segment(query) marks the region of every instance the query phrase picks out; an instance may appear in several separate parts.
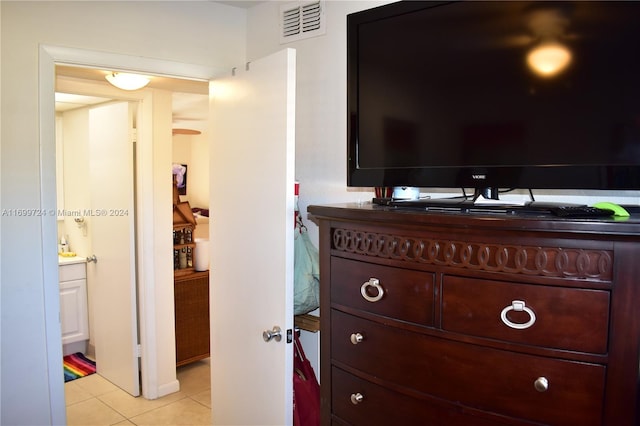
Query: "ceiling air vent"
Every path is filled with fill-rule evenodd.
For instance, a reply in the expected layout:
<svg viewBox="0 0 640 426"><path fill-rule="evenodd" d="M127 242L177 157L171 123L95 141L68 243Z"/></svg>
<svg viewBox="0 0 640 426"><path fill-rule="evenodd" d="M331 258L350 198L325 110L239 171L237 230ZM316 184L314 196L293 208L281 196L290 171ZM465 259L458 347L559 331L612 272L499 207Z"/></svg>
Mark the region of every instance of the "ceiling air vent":
<svg viewBox="0 0 640 426"><path fill-rule="evenodd" d="M325 33L324 6L324 0L308 1L308 0L285 4L280 7L281 22L280 43L287 43L293 41L317 36Z"/></svg>

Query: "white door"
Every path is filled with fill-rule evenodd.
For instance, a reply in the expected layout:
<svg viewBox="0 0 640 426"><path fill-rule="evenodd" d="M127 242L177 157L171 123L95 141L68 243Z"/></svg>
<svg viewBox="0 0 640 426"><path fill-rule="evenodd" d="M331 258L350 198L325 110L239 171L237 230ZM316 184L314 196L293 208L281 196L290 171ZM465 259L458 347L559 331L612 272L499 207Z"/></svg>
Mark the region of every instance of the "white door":
<svg viewBox="0 0 640 426"><path fill-rule="evenodd" d="M137 330L134 219L134 144L132 140L132 113L128 102L119 102L90 110L89 148L91 193L91 214L88 225L90 231L92 251L98 261L87 263L88 280L90 284L93 316L93 339L96 354L97 372L103 377L135 397L140 394L139 367L137 353Z"/></svg>
<svg viewBox="0 0 640 426"><path fill-rule="evenodd" d="M286 425L292 423L292 346L290 342L293 325L293 276L295 93L295 50L287 49L250 63L247 70L239 66L234 76L212 82L210 88L212 123L210 228L211 232L211 335L212 417L214 425ZM265 342L262 333L275 327L282 328L282 339Z"/></svg>

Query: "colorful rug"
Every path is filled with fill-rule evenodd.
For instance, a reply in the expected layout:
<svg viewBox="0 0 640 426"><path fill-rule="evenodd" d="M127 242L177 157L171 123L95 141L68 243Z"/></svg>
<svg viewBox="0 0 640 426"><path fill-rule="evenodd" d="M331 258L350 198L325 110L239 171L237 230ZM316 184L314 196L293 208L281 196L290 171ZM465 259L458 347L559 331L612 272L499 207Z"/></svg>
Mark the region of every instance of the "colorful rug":
<svg viewBox="0 0 640 426"><path fill-rule="evenodd" d="M96 363L79 352L74 354L68 355L63 357L64 371L64 378L66 382L90 375L96 372Z"/></svg>

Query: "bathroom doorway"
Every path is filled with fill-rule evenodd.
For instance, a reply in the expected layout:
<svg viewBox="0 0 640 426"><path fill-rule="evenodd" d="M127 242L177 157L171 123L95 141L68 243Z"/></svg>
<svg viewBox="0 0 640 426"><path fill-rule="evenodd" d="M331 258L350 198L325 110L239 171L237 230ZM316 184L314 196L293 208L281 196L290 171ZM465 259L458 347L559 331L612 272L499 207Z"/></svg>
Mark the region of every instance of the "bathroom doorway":
<svg viewBox="0 0 640 426"><path fill-rule="evenodd" d="M139 121L148 125L156 120L167 121L164 125L170 132L172 127L188 128L201 125L200 121L206 122L208 115L208 83L201 81L192 80L172 79L165 77L158 78L155 83L160 90L169 92L169 115L154 114L152 120L149 116L149 106L160 97L167 97L166 93L161 96L154 94L156 99L152 99L139 91L137 93L115 92L104 83L104 72L90 68L69 67L57 65L57 90L63 90L68 93L97 96L108 96L109 99L103 99L98 102L118 102L127 101L135 103L140 103L139 112L142 116ZM149 399L166 394L178 389L177 380L174 385L165 385L160 394L150 386L145 387L145 376L157 374L167 374L166 367L161 371L153 371L153 368L145 370L145 354L148 361L155 357L170 357L169 351L163 349L161 353L144 353L146 347L151 352L160 342L144 342L144 335L149 336L149 326L145 326L145 316L150 311L146 309L145 296L153 298L153 294L149 292L150 288L148 286L140 289L140 303L143 309L140 313L141 319L140 331L142 346L141 374L143 395ZM163 322L163 318L173 318L163 314L161 319L152 325L161 334L173 343L174 336L173 329L167 330L167 322L173 328L173 320ZM171 160L171 141L163 147L162 143L158 143L154 134L153 147L155 153L152 155L166 157L170 166ZM205 111L196 113L193 109L192 95L194 91L200 91L199 95L204 98ZM138 256L141 261L143 256L149 256L150 251L148 245L144 251L145 241L149 240L149 236L142 238L142 244L139 240ZM154 211L144 210L139 219L144 223L140 226L144 227L147 219L152 215L158 216L157 207ZM147 189L140 197L149 198L149 183L142 178L137 179L140 186ZM151 130L140 127L138 120L134 120L134 124L138 127L138 133L148 136ZM167 249L166 260L162 260L162 267L166 265L170 268L172 251ZM143 147L138 152L139 157L151 155L150 150ZM167 167L167 195L170 196L170 167ZM162 312L173 311L172 299L170 305L164 303ZM97 253L98 264L88 264L88 270L101 266L100 257ZM154 229L154 237L161 240L163 234ZM139 273L149 280L150 276L144 269ZM157 190L152 190L154 198L160 196ZM172 356L173 368L175 373L175 358ZM155 282L164 278L163 276L156 278ZM173 92L172 89L185 91L183 92ZM202 158L208 159L208 155L204 154ZM161 268L154 268L158 274ZM161 154L157 152L162 150L167 152ZM136 164L144 160L138 158ZM165 118L160 119L156 118L161 115ZM157 240L152 249L158 245ZM158 130L154 126L154 131ZM169 246L171 241L169 236ZM190 176L192 171L190 167Z"/></svg>
<svg viewBox="0 0 640 426"><path fill-rule="evenodd" d="M139 247L147 250L138 259L140 294L140 328L142 351L142 371L143 395L150 400L179 390L179 384L175 379L175 355L167 343L175 344L174 335L165 333L167 324L171 319L172 292L170 286L157 282L167 276L172 281L171 261L166 264L166 254L171 252L171 239L154 238L171 228L171 215L156 214L155 208L162 209L171 199L171 186L163 184L166 157L155 155L156 141L161 145L160 153L170 146L171 141L157 141L148 135L139 135L141 144L137 161L142 164L138 171L144 188L138 186L138 193L146 194L138 200L138 215L145 218L145 223L138 222ZM272 78L267 78L264 88L272 88L275 96L283 106L274 108L274 100L258 96L251 96L268 111L246 111L236 123L252 122L254 118L263 117L266 124L279 124L279 131L255 138L244 138L236 145L245 147L250 153L254 148L279 147L274 152L293 153L294 95L295 58L290 48L276 58L288 60L282 63L275 74L281 76L274 85ZM41 166L43 192L50 195L42 202L47 208L55 205L54 181L46 179L55 176L53 125L53 106L54 80L52 71L57 60L83 64L84 52L69 48L41 46L39 60L41 147L44 157ZM253 209L252 220L243 219L242 224L264 222L263 213L269 212L269 224L276 222L283 229L270 231L277 241L255 245L262 247L286 247L285 261L292 266L293 224L293 170L286 168L287 184L278 186L279 197L275 197L273 192L265 192L258 202L262 209ZM164 70L166 75L199 76L208 79L217 74L213 70L191 65L144 58L96 53L102 59L100 63L121 63L120 69L144 71ZM282 324L284 329L293 329L292 307L293 299L289 292L292 288L292 276L283 276L281 267L278 274L263 273L263 278L268 279L269 285L284 293L270 292L272 296L286 303L272 306L278 316L277 321L266 321L267 326L275 323ZM264 352L275 353L273 344L268 346L261 339L262 344L250 348L242 355L251 362L234 362L245 370L220 371L237 383L237 377L256 377L255 372L272 370L274 363L264 357ZM47 333L48 363L53 366L61 364L57 355L60 341L57 319L58 296L54 289L45 293L45 324ZM285 383L288 389L292 373L291 358L286 358L287 348L283 342L279 346L278 354L282 354L282 374L272 372L269 377L274 379L261 382L261 389L272 390L274 382ZM277 413L290 416L291 401L290 392L271 392L253 412L262 412L271 407L285 407ZM59 376L51 372L49 383L52 405L56 409L55 419L65 416L57 410L64 404ZM45 286L56 282L56 271L52 270L55 252L48 248L43 250L45 273ZM244 203L243 194L237 191L232 199L242 201L217 204L220 213L226 217L236 213L236 207ZM252 178L274 174L280 176L286 171L280 164L262 160L261 165L273 166L267 172L253 173ZM265 328L265 317L251 312L246 319L247 326L253 330ZM55 240L55 221L47 219L43 221L43 235L50 241ZM211 319L219 332L230 318L237 318L237 312L229 310L227 305L225 312L230 314L218 321ZM230 397L239 404L246 400L246 387ZM212 345L227 355L232 355L227 345L219 345L212 341ZM250 282L256 289L254 295L260 295L264 281ZM228 290L238 297L242 294L234 284ZM253 74L261 68L259 61L254 61L251 68ZM253 228L243 229L247 239L256 235L248 235ZM262 309L270 305L261 300L256 302ZM234 163L224 160L221 167L229 167ZM156 99L142 102L144 109ZM166 375L172 363L173 378ZM284 221L274 220L274 216L288 219ZM251 371L246 371L246 365L252 365ZM223 192L233 188L227 184ZM218 365L225 365L223 361L216 361ZM212 182L223 182L216 177ZM279 119L270 120L275 114ZM288 162L294 157L287 155ZM152 394L147 397L145 389Z"/></svg>
<svg viewBox="0 0 640 426"><path fill-rule="evenodd" d="M62 177L59 187L62 193L57 210L59 238L66 243L66 252L60 256L64 269L69 260L79 260L75 265L84 269L87 300L82 303L84 310L61 303L63 328L67 327L64 320L72 317L68 310L81 322L88 323L89 333L76 339L64 339L63 343L72 340L73 348L97 361L97 373L133 396L140 395L139 364L137 354L138 343L135 228L136 217L135 198L135 139L133 141L136 106L134 102L108 100L97 105L81 107L58 113L56 133L59 137L61 159L58 163L57 175ZM67 349L70 343L63 346L64 354L72 353Z"/></svg>

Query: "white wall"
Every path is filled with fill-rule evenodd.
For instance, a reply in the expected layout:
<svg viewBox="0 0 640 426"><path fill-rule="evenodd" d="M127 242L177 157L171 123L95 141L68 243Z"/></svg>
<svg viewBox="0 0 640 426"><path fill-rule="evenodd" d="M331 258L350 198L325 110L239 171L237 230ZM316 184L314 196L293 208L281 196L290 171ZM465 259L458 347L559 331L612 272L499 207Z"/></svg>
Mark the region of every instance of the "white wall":
<svg viewBox="0 0 640 426"><path fill-rule="evenodd" d="M46 305L57 288L56 235L43 235L50 224L55 229L55 217L22 216L10 215L20 209L40 214L43 207L55 207L55 196L41 191L41 178L45 188L55 188L49 183L55 174L40 176L41 162L47 170L55 171L54 147L40 146L41 132L53 132L53 116L43 129L39 129L39 46L43 44L200 65L213 69L227 69L245 61L245 11L209 2L172 1L152 2L41 2L1 1L0 6L1 32L1 98L2 121L0 144L0 206L7 214L0 217L1 283L1 352L0 423L15 425L42 425L64 422L64 401L61 348L46 346L55 330L50 324L58 316ZM154 160L163 161L162 155L154 155ZM163 313L160 309L156 314L160 320ZM158 365L167 361L159 358ZM160 322L159 329L167 325Z"/></svg>
<svg viewBox="0 0 640 426"><path fill-rule="evenodd" d="M178 134L173 136L173 152L172 161L176 163L188 165L187 174L187 194L180 197L182 201L188 201L191 207L209 208L209 156L208 135L205 130L199 135L182 135Z"/></svg>
<svg viewBox="0 0 640 426"><path fill-rule="evenodd" d="M63 143L63 176L64 210L71 212L82 212L90 206L89 168L89 146L88 142L89 134L89 108L81 108L62 113ZM81 256L87 256L91 255L90 226L91 218L86 218L87 226L87 235L84 235L83 229L77 227L71 214L63 215L63 219L58 221L58 237L65 236L70 247L70 251L74 251Z"/></svg>
<svg viewBox="0 0 640 426"><path fill-rule="evenodd" d="M192 207L209 208L210 189L209 168L209 137L208 133L205 129L202 134L191 136L191 166L189 172L190 186L189 193L189 200Z"/></svg>

